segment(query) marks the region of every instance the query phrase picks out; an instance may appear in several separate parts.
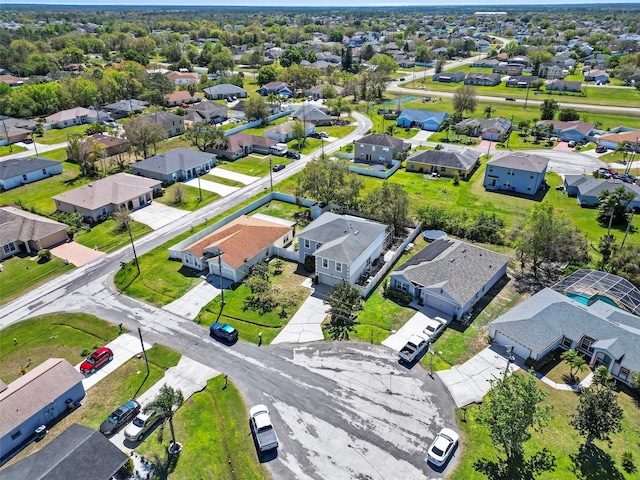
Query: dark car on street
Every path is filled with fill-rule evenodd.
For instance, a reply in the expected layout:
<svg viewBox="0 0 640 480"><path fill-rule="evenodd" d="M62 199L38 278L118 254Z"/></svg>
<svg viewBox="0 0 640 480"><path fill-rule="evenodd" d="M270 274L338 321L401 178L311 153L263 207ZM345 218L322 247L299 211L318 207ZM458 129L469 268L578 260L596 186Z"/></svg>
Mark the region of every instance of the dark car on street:
<svg viewBox="0 0 640 480"><path fill-rule="evenodd" d="M273 171L276 172L283 170L285 168L285 164L277 164L273 166Z"/></svg>
<svg viewBox="0 0 640 480"><path fill-rule="evenodd" d="M230 342L236 341L238 337L238 331L232 326L228 324L220 322L216 322L210 326L210 331L211 335L221 338Z"/></svg>
<svg viewBox="0 0 640 480"><path fill-rule="evenodd" d="M111 350L107 347L102 347L95 351L82 362L80 366L80 371L83 373L88 373L93 374L98 369L113 359L113 354Z"/></svg>
<svg viewBox="0 0 640 480"><path fill-rule="evenodd" d="M285 153L285 157L288 158L297 160L301 158L301 157L300 153L289 150Z"/></svg>
<svg viewBox="0 0 640 480"><path fill-rule="evenodd" d="M109 415L109 416L100 426L100 432L106 435L110 435L114 433L131 420L140 412L141 406L136 400L130 400Z"/></svg>

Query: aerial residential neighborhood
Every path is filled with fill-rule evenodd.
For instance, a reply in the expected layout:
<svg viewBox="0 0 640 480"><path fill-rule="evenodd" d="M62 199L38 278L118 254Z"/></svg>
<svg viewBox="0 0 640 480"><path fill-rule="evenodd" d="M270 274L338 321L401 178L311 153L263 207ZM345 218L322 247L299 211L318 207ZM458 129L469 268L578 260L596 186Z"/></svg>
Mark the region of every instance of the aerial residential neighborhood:
<svg viewBox="0 0 640 480"><path fill-rule="evenodd" d="M288 479L639 479L640 459L640 36L638 5L621 2L583 5L372 5L360 0L351 5L237 5L95 5L79 0L77 5L4 5L0 12L0 476L9 480Z"/></svg>

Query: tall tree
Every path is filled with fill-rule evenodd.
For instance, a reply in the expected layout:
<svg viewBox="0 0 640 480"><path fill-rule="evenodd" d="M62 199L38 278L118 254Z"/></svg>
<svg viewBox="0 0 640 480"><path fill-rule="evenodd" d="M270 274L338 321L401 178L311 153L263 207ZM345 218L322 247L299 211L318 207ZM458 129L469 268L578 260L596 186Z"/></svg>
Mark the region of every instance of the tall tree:
<svg viewBox="0 0 640 480"><path fill-rule="evenodd" d="M546 397L546 393L538 387L536 378L530 373L515 373L511 375L506 375L499 379L491 381L492 387L480 409L479 421L488 428L490 437L494 445L501 446L509 462L523 457L524 451L523 444L531 438L531 430L539 431L545 426L551 415L549 406L543 407L539 404Z"/></svg>
<svg viewBox="0 0 640 480"><path fill-rule="evenodd" d="M298 183L295 195L301 197L307 195L324 204L334 203L348 208L357 207L359 193L364 183L358 175L348 171L349 163L345 160L332 160L322 155L317 159L310 161L298 176Z"/></svg>
<svg viewBox="0 0 640 480"><path fill-rule="evenodd" d="M66 151L69 161L78 165L82 176L93 177L97 175L97 169L94 163L95 157L93 150L94 147L93 142L86 142L81 133L70 133L67 137L67 149Z"/></svg>
<svg viewBox="0 0 640 480"><path fill-rule="evenodd" d="M401 237L408 222L409 202L409 197L403 186L399 184L390 182L384 182L381 186L372 191L367 197L364 203L366 212L369 217L388 225L393 226L396 235Z"/></svg>
<svg viewBox="0 0 640 480"><path fill-rule="evenodd" d="M573 377L575 368L576 373L585 369L586 367L586 361L575 349L571 349L566 351L561 354L560 358L569 365L570 369L570 376Z"/></svg>
<svg viewBox="0 0 640 480"><path fill-rule="evenodd" d="M555 115L559 108L558 102L554 99L545 99L540 106L541 116L541 120L554 120Z"/></svg>
<svg viewBox="0 0 640 480"><path fill-rule="evenodd" d="M599 223L608 225L607 235L609 235L613 225L625 225L628 220L627 216L629 208L629 204L635 199L635 195L633 191L628 191L622 186L618 186L613 191L607 190L603 190L599 193L597 198L601 202L597 217Z"/></svg>
<svg viewBox="0 0 640 480"><path fill-rule="evenodd" d="M162 125L148 121L142 118L130 118L124 125L124 129L127 137L135 150L142 153L143 158L148 158L152 146L154 149L157 143L167 138L167 132Z"/></svg>
<svg viewBox="0 0 640 480"><path fill-rule="evenodd" d="M172 446L176 446L175 433L173 423L173 417L176 409L184 403L184 397L180 389L174 388L164 384L161 388L156 398L145 406L142 410L146 413L153 411L159 413L160 417L169 421L170 429L172 440Z"/></svg>
<svg viewBox="0 0 640 480"><path fill-rule="evenodd" d="M594 373L592 386L584 389L579 398L579 402L576 413L571 418L570 425L586 438L585 445L589 445L595 440L604 440L610 442L610 435L622 430L623 411L618 402L618 397L613 390L611 378L605 366L599 366Z"/></svg>
<svg viewBox="0 0 640 480"><path fill-rule="evenodd" d="M296 119L292 125L292 132L293 138L295 138L298 146L298 150L302 150L306 141L306 128L304 124L300 119Z"/></svg>
<svg viewBox="0 0 640 480"><path fill-rule="evenodd" d="M357 288L351 285L344 278L341 282L331 287L328 295L324 302L330 306L329 311L330 319L328 329L329 333L334 340L348 340L350 333L355 330L356 320L358 312L362 309L362 299Z"/></svg>
<svg viewBox="0 0 640 480"><path fill-rule="evenodd" d="M185 129L184 136L190 141L192 145L200 150L200 151L205 152L212 148L216 142L224 137L224 131L222 128L215 125L207 125L193 124Z"/></svg>
<svg viewBox="0 0 640 480"><path fill-rule="evenodd" d="M252 95L245 101L245 107L244 111L248 119L259 120L265 122L268 117L270 112L267 103L263 97L259 95Z"/></svg>
<svg viewBox="0 0 640 480"><path fill-rule="evenodd" d="M461 114L466 111L471 113L474 112L477 106L477 101L476 90L473 86L469 85L464 85L455 90L453 98L453 109Z"/></svg>

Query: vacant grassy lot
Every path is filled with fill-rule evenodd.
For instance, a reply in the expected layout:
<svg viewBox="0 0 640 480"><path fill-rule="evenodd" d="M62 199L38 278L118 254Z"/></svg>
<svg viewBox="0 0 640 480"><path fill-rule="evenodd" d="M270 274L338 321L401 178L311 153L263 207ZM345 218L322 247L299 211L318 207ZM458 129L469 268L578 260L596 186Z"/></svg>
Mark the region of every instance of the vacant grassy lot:
<svg viewBox="0 0 640 480"><path fill-rule="evenodd" d="M611 480L636 479L640 478L637 470L633 473L626 473L621 466L621 454L625 451L632 451L636 465L638 466L637 454L640 443L640 416L632 398L625 392L618 392L618 399L624 411L623 432L612 435L611 447L605 442L595 441L589 456L582 457L578 456L579 446L585 442L569 424L570 417L575 411L578 401L578 396L571 392L555 390L540 382L540 386L548 395L544 403L552 406L554 416L549 425L540 432L535 432L532 437L525 445L526 454L530 455L546 447L557 457L555 469L535 477L541 480L572 480L576 478L594 480ZM462 432L462 442L465 446L460 465L449 478L453 480L479 480L488 478L474 469L473 463L481 458L496 461L497 457L485 427L478 423L478 406L472 405L466 409L466 422L462 411L458 410L458 424ZM519 479L532 478L523 473Z"/></svg>
<svg viewBox="0 0 640 480"><path fill-rule="evenodd" d="M64 358L74 365L80 362L84 357L80 354L85 350L90 350L104 345L115 339L118 335L119 329L117 325L111 324L91 315L85 314L77 314L57 313L29 319L9 326L1 331L0 340L0 370L2 374L2 380L8 383L21 376L23 368L27 370L36 366L50 358Z"/></svg>
<svg viewBox="0 0 640 480"><path fill-rule="evenodd" d="M76 126L72 126L62 129L55 129L45 130L43 136L36 136L34 140L39 143L49 145L67 141L68 135L72 134L79 133L84 135L89 125L78 125Z"/></svg>
<svg viewBox="0 0 640 480"><path fill-rule="evenodd" d="M193 211L221 198L219 194L202 189L180 183L175 183L165 188L165 193L163 196L155 198L154 200L169 206L184 210ZM185 193L181 204L175 204L176 195L175 191L179 184L184 188Z"/></svg>
<svg viewBox="0 0 640 480"><path fill-rule="evenodd" d="M232 161L220 160L217 167L235 172L256 177L263 177L269 173L269 156L267 155L251 154L251 155ZM272 163L279 163L279 158L277 161L274 156Z"/></svg>
<svg viewBox="0 0 640 480"><path fill-rule="evenodd" d="M92 248L96 248L103 252L111 252L131 242L127 231L117 231L117 221L109 219L93 226L90 231L81 231L74 236L74 241L87 247ZM152 231L152 229L146 225L132 220L130 223L131 234L135 240L143 236Z"/></svg>
<svg viewBox="0 0 640 480"><path fill-rule="evenodd" d="M310 216L309 211L307 208L285 202L277 201L272 201L255 210L252 214L260 213L287 220L299 222L296 227L298 232L310 222Z"/></svg>
<svg viewBox="0 0 640 480"><path fill-rule="evenodd" d="M53 256L48 262L40 262L35 254L29 255L25 254L21 254L2 261L3 270L0 274L0 305L6 303L35 288L45 282L74 268L72 264L65 265L63 260Z"/></svg>
<svg viewBox="0 0 640 480"><path fill-rule="evenodd" d="M170 478L174 480L197 480L204 479L231 480L242 479L265 480L271 477L259 461L249 428L247 409L240 394L231 381L223 389L225 382L221 375L210 380L204 390L195 394L178 409L174 417L174 423L176 439L184 447L176 463L169 468L167 461L167 449L171 438L166 425L163 442L159 443L157 434L152 434L137 448L137 452L158 466L152 478L159 480Z"/></svg>

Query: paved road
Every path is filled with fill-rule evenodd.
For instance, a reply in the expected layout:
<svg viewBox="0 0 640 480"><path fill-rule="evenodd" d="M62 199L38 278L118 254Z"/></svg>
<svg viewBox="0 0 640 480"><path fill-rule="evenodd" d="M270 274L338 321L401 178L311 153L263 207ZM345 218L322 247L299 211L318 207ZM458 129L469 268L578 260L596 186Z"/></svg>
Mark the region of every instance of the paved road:
<svg viewBox="0 0 640 480"><path fill-rule="evenodd" d="M39 156L40 156L44 153L61 148L65 148L68 146L67 141L49 145L35 142L31 144L26 144L22 142L18 142L13 145L15 145L23 147L27 149L27 151L18 152L0 157L0 160L5 160L10 159L21 158L31 156L36 154L36 149Z"/></svg>

